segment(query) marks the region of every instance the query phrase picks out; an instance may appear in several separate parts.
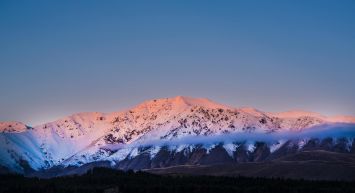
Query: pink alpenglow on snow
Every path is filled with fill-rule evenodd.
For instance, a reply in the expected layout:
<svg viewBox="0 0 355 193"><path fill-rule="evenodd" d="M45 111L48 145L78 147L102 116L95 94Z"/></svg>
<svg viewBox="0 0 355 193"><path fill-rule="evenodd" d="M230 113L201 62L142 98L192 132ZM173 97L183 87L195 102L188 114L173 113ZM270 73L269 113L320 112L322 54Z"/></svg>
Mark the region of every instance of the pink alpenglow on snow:
<svg viewBox="0 0 355 193"><path fill-rule="evenodd" d="M224 147L230 152L230 148L238 147L232 140L246 140L250 149L254 149L254 142L258 139L267 140L272 151L287 139L303 136L307 139L306 135L315 136L320 135L323 128L331 135L344 135L348 137L352 135L353 125L343 125L346 130L338 129L343 127L340 123L355 123L354 117L343 116L333 117L328 117L315 113L300 111L292 111L280 113L264 112L250 107L238 108L220 104L204 98L196 98L181 96L148 100L128 110L108 113L93 112L79 113L61 118L55 121L32 127L16 122L0 122L0 141L3 164L16 170L21 167L17 163L17 155L26 160L30 160L31 167L35 169L46 168L59 165L65 166L72 165L80 165L100 160L118 161L128 157L133 157L139 155L138 146L152 145L151 158L160 150L161 146L169 144L169 148L179 150L193 147L197 143L203 143L208 151L220 142L224 142ZM340 130L334 133L333 130ZM300 141L295 143L304 143Z"/></svg>

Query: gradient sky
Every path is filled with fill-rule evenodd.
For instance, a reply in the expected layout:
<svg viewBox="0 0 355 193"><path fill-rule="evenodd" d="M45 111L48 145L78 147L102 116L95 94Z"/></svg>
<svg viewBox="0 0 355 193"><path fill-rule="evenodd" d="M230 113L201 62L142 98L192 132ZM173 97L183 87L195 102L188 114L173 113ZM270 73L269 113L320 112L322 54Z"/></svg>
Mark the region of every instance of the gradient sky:
<svg viewBox="0 0 355 193"><path fill-rule="evenodd" d="M54 120L60 117L77 112L92 111L110 112L130 107L147 99L185 95L195 97L204 97L237 107L250 106L266 111L283 111L293 109L301 109L319 112L328 115L345 114L355 116L355 0L345 0L249 1L182 1L89 1L23 1L1 0L0 5L0 121L17 120L33 125Z"/></svg>

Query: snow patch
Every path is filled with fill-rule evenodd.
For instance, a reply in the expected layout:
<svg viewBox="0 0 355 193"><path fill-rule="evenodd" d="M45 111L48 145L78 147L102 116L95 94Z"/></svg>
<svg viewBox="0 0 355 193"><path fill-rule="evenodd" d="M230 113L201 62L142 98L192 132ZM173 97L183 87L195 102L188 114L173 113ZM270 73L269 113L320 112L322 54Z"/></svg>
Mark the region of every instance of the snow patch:
<svg viewBox="0 0 355 193"><path fill-rule="evenodd" d="M279 140L279 141L275 143L270 146L270 152L272 153L279 149L283 145L285 144L286 140Z"/></svg>
<svg viewBox="0 0 355 193"><path fill-rule="evenodd" d="M130 153L133 150L129 148L124 148L122 149L121 149L116 152L109 157L108 160L113 161L121 161L125 159Z"/></svg>
<svg viewBox="0 0 355 193"><path fill-rule="evenodd" d="M309 139L301 139L300 141L299 139L298 146L298 150L302 149L307 143L308 143Z"/></svg>
<svg viewBox="0 0 355 193"><path fill-rule="evenodd" d="M253 152L255 151L256 147L254 143L251 143L247 144L247 150L252 153Z"/></svg>
<svg viewBox="0 0 355 193"><path fill-rule="evenodd" d="M216 144L207 144L209 145L204 145L205 150L206 148L206 153L209 154L211 150L215 148L216 146Z"/></svg>
<svg viewBox="0 0 355 193"><path fill-rule="evenodd" d="M138 147L134 148L133 148L129 155L130 160L131 159L139 155L139 151Z"/></svg>
<svg viewBox="0 0 355 193"><path fill-rule="evenodd" d="M236 149L240 146L233 143L227 143L229 144L224 144L223 147L225 149L229 156L233 158L235 156L233 155L236 150Z"/></svg>
<svg viewBox="0 0 355 193"><path fill-rule="evenodd" d="M153 147L149 149L150 157L150 159L153 159L156 155L161 149L161 147L159 146L153 146Z"/></svg>

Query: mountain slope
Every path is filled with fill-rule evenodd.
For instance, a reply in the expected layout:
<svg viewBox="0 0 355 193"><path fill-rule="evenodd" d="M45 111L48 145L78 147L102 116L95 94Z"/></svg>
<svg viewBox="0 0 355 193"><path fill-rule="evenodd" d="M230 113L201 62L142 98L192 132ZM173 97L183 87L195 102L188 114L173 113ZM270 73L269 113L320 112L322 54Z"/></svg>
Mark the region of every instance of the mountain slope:
<svg viewBox="0 0 355 193"><path fill-rule="evenodd" d="M27 167L35 170L48 169L54 167L79 166L89 163L101 161L109 161L117 167L124 169L136 169L184 164L210 164L226 161L257 160L261 161L272 155L277 157L276 153L284 144L295 143L294 149L300 150L312 141L306 135L314 135L306 132L331 127L332 131L340 128L348 128L340 134L328 132L330 136L324 136L320 138L331 137L341 138L346 137L344 142L327 144L332 148L338 145L343 152L350 152L352 147L352 129L353 117L326 117L315 113L301 112L269 113L250 108L235 108L213 102L206 99L177 96L179 97L159 99L146 101L127 111L108 113L79 113L48 123L33 127L14 122L1 122L0 127L0 142L1 150L0 165L16 172L24 173ZM299 139L291 139L283 136L303 136ZM258 141L263 141L264 145L259 146ZM339 126L341 122L349 124ZM236 158L235 152L240 152ZM218 160L221 156L224 159ZM244 137L243 141L240 137Z"/></svg>

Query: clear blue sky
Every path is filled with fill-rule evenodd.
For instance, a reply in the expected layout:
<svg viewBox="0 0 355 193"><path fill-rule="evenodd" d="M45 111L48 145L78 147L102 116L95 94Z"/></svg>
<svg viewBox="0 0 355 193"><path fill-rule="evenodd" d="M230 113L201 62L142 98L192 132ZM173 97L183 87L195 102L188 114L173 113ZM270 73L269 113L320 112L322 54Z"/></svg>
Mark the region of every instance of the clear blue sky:
<svg viewBox="0 0 355 193"><path fill-rule="evenodd" d="M234 106L251 106L266 111L283 111L291 109L301 109L320 112L329 115L342 114L355 115L355 0L337 0L243 1L183 1L86 1L23 1L1 0L0 7L0 120L18 120L33 125L55 119L72 113L84 111L96 111L109 112L130 107L146 99L185 95L195 97L203 97Z"/></svg>

